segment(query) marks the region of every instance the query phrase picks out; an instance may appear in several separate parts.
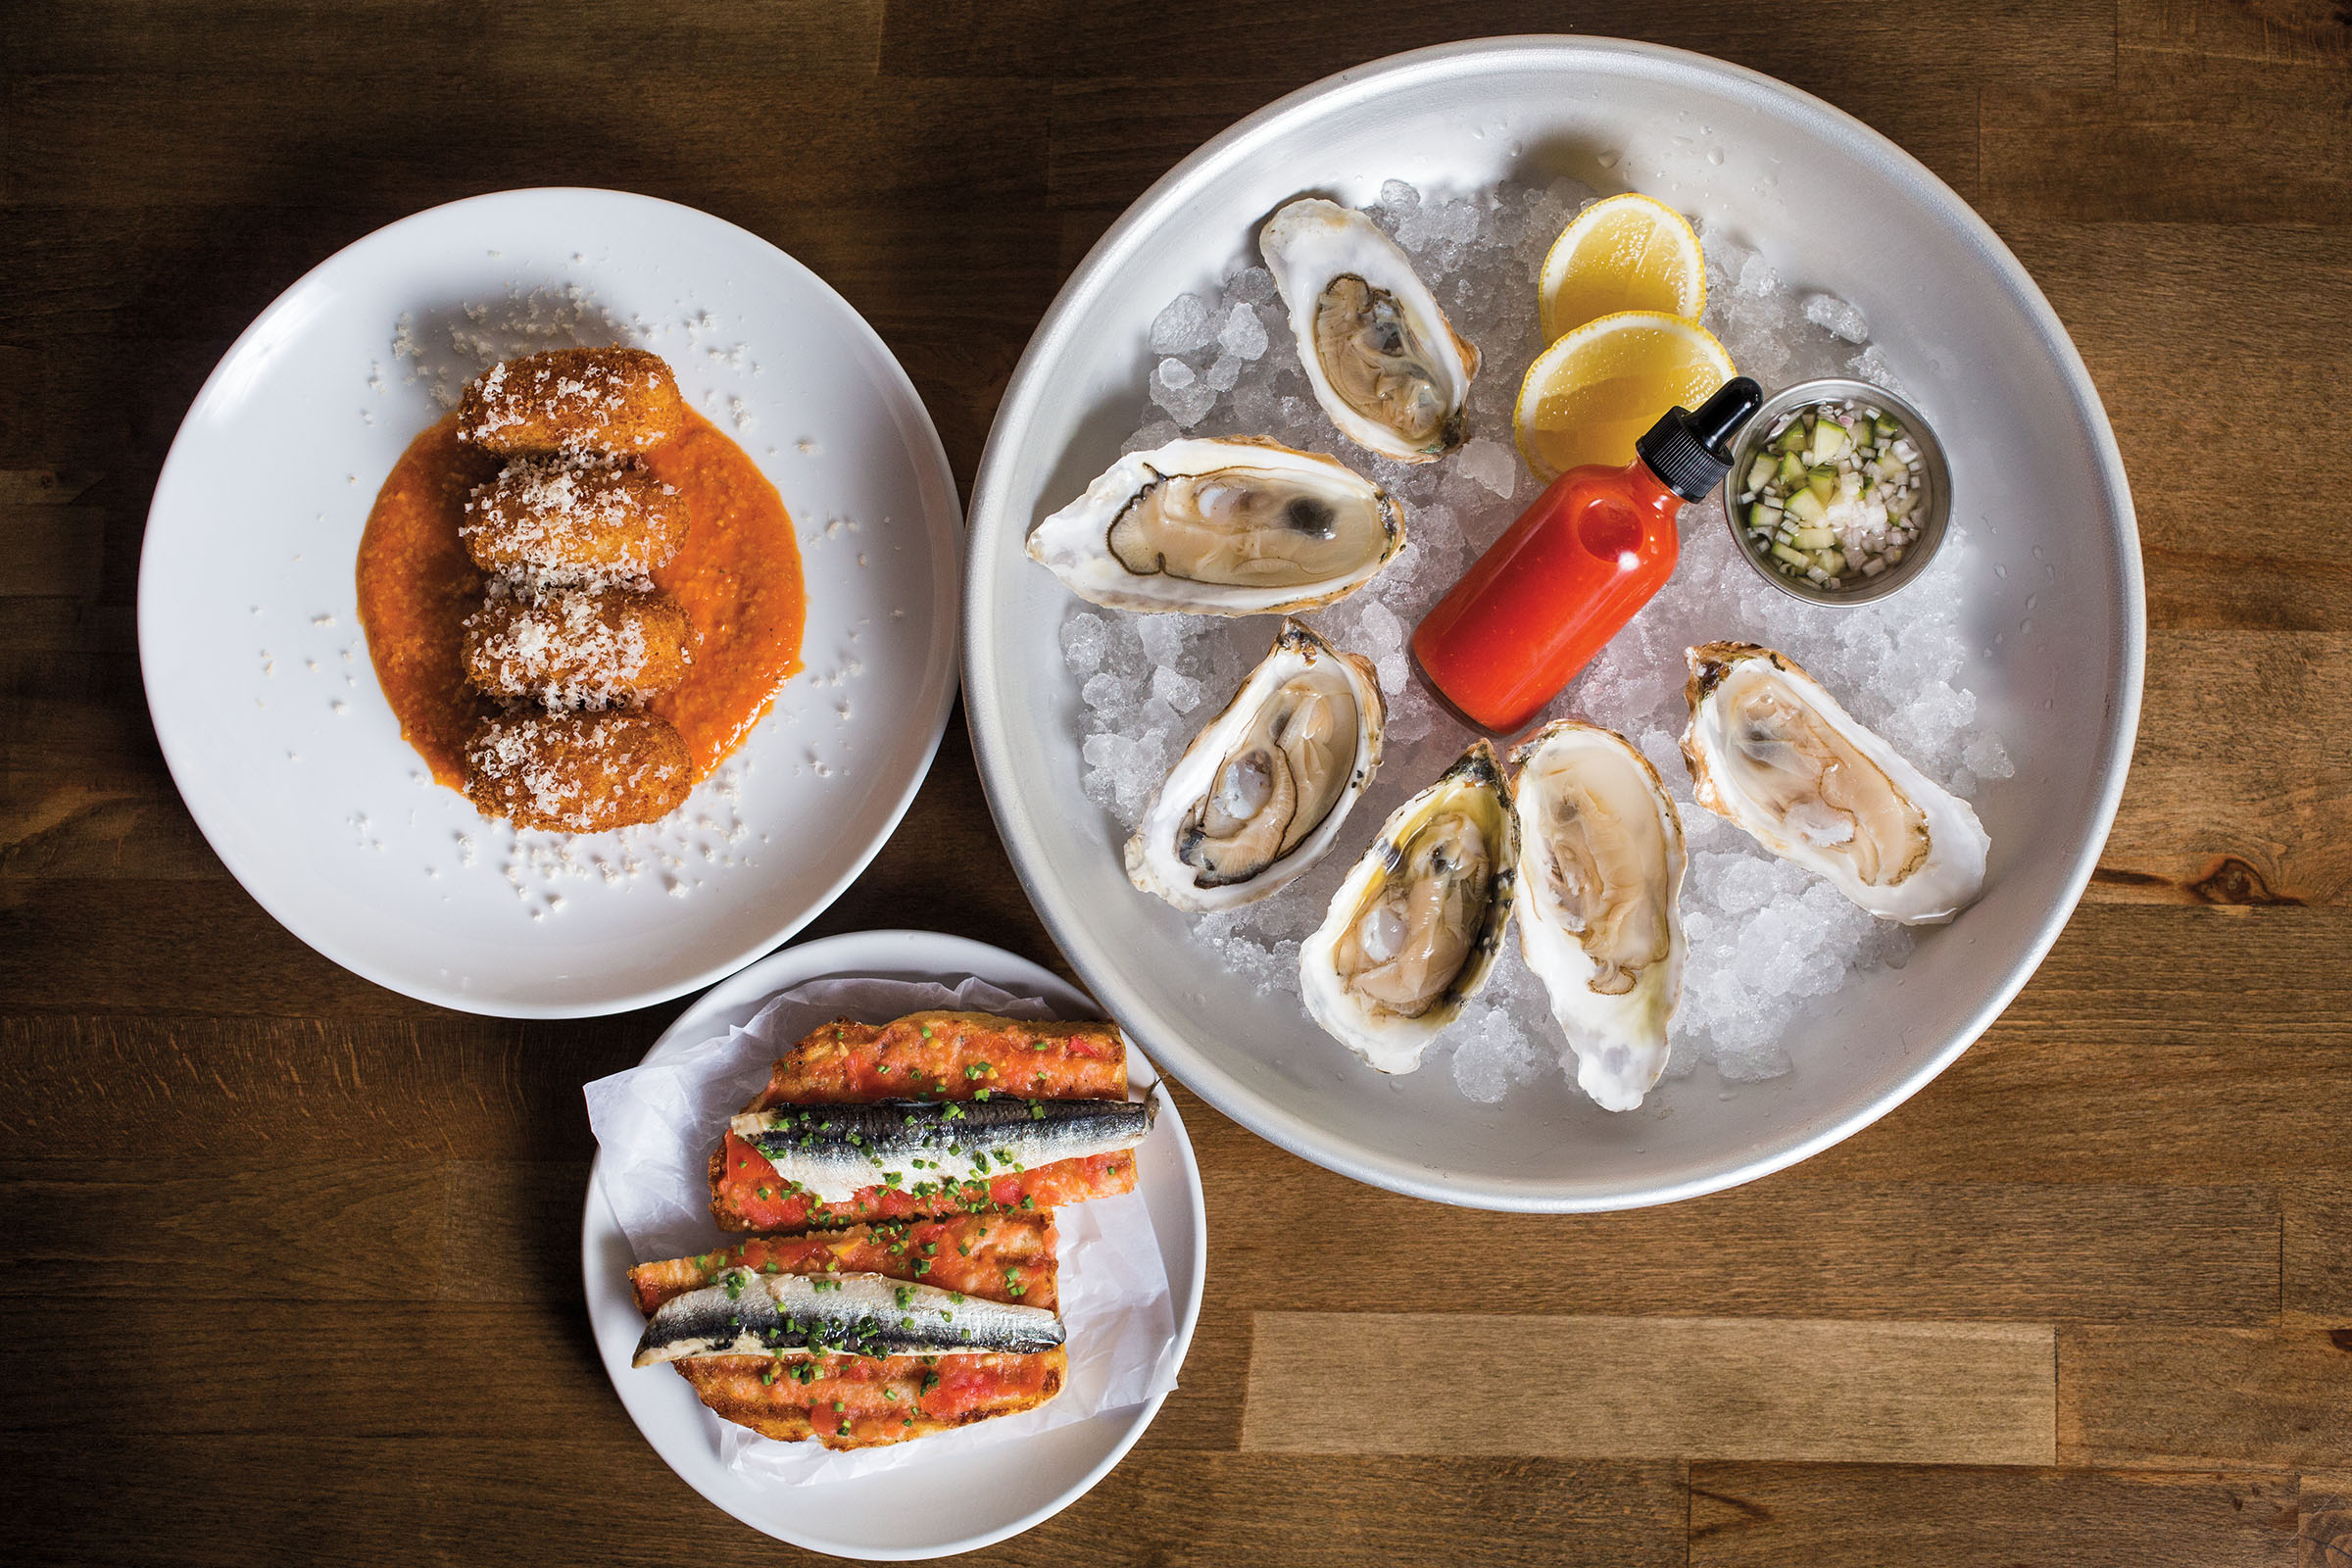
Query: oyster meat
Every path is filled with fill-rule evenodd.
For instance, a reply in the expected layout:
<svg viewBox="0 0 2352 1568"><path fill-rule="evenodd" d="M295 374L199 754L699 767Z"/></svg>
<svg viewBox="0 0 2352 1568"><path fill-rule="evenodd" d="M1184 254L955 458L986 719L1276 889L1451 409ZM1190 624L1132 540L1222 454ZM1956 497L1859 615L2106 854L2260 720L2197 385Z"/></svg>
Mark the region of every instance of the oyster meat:
<svg viewBox="0 0 2352 1568"><path fill-rule="evenodd" d="M1458 337L1403 251L1361 212L1310 196L1284 205L1260 230L1260 250L1283 297L1306 375L1318 401L1340 430L1355 443L1403 463L1427 463L1462 444L1468 392L1480 361L1477 349Z"/></svg>
<svg viewBox="0 0 2352 1568"><path fill-rule="evenodd" d="M1123 457L1067 506L1039 522L1027 538L1027 552L1084 599L1115 609L1235 615L1291 612L1328 605L1367 582L1402 546L1405 535L1398 508L1386 491L1326 455L1299 452L1260 438L1185 439Z"/></svg>
<svg viewBox="0 0 2352 1568"><path fill-rule="evenodd" d="M1510 915L1518 856L1518 827L1493 745L1481 739L1436 781L1392 812L1373 844L1333 897L1323 925L1301 946L1301 996L1310 1014L1321 1027L1384 1073L1414 1071L1426 1048L1487 981Z"/></svg>
<svg viewBox="0 0 2352 1568"><path fill-rule="evenodd" d="M1933 782L1850 714L1797 664L1770 648L1721 641L1688 650L1690 718L1682 746L1699 804L1733 821L1774 854L1825 876L1855 904L1877 917L1908 924L1945 922L1977 898L1983 885L1990 841L1972 808Z"/></svg>
<svg viewBox="0 0 2352 1568"><path fill-rule="evenodd" d="M1668 1058L1668 1024L1679 1001L1687 946L1678 905L1687 860L1679 812L1648 760L1614 731L1573 720L1552 723L1513 752L1513 801L1520 827L1518 932L1524 959L1545 985L1552 1011L1575 1056L1577 1084L1606 1110L1632 1110L1657 1080Z"/></svg>
<svg viewBox="0 0 2352 1568"><path fill-rule="evenodd" d="M1196 736L1148 808L1124 854L1134 885L1189 911L1231 908L1266 897L1308 869L1327 852L1379 764L1387 710L1371 664L1361 657L1337 651L1301 624L1286 619L1267 658L1250 673L1224 710Z"/></svg>

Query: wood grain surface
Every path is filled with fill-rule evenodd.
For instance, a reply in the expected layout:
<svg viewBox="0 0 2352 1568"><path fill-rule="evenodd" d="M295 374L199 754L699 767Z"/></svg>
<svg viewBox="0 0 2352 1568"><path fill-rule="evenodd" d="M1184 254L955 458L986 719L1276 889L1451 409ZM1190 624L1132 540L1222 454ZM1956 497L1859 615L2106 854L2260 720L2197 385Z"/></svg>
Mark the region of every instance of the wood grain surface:
<svg viewBox="0 0 2352 1568"><path fill-rule="evenodd" d="M1212 1222L1207 1299L1183 1385L1130 1458L1063 1516L974 1560L1005 1564L2103 1564L2352 1568L2352 596L2341 471L2352 429L2352 18L2336 0L1959 0L1951 5L1283 0L728 0L695 7L412 0L0 3L0 1505L8 1561L72 1564L791 1561L688 1491L638 1439L592 1355L573 1240L590 1143L578 1086L636 1059L678 1007L581 1023L511 1023L435 1011L341 972L283 931L225 875L175 798L144 710L131 611L145 505L181 412L233 335L285 285L340 246L422 206L513 185L618 185L700 206L782 244L847 295L908 367L967 485L1006 376L1063 275L1148 181L1235 118L1333 69L1446 38L1532 30L1635 35L1721 55L1812 91L1884 128L1984 213L2048 293L2099 384L2133 479L2148 571L2149 683L2132 781L2089 896L2032 986L1951 1071L1878 1125L1779 1178L1671 1209L1579 1219L1460 1213L1368 1191L1288 1157L1187 1098ZM1059 967L995 839L959 724L896 840L809 934L912 924L975 935Z"/></svg>

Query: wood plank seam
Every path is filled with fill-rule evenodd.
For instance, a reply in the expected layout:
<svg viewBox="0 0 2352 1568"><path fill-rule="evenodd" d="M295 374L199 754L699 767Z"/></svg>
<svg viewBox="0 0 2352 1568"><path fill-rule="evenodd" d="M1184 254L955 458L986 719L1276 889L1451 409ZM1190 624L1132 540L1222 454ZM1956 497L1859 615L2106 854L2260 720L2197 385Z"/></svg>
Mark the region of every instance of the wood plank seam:
<svg viewBox="0 0 2352 1568"><path fill-rule="evenodd" d="M1241 1439L1244 1450L1338 1453L1425 1453L1895 1462L2055 1463L2058 1433L2054 1329L2047 1325L1737 1318L1543 1317L1472 1313L1256 1312Z"/></svg>

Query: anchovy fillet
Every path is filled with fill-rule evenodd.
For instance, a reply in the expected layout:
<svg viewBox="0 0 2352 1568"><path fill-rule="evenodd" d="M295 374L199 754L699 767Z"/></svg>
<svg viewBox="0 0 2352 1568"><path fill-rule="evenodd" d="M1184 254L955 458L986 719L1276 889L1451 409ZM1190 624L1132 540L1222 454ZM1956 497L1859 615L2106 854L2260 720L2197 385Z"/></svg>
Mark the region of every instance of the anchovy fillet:
<svg viewBox="0 0 2352 1568"><path fill-rule="evenodd" d="M639 1367L680 1359L800 1351L881 1355L1039 1352L1063 1344L1063 1327L1056 1313L1043 1308L996 1302L871 1273L814 1277L792 1274L768 1275L740 1266L724 1271L706 1287L671 1298L648 1320L632 1363Z"/></svg>
<svg viewBox="0 0 2352 1568"><path fill-rule="evenodd" d="M786 1105L734 1116L730 1129L765 1156L790 1188L807 1191L825 1202L847 1202L867 1187L899 1187L923 1190L1137 1147L1151 1130L1156 1115L1156 1099L1142 1101L992 1099L944 1102L894 1100L853 1104Z"/></svg>

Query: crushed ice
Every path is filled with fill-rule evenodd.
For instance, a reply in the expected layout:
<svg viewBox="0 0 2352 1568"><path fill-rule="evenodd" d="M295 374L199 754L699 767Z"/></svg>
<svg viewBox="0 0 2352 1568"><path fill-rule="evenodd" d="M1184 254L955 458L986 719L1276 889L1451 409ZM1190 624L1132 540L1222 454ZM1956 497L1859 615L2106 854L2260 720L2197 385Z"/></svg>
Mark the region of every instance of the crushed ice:
<svg viewBox="0 0 2352 1568"><path fill-rule="evenodd" d="M1337 645L1371 660L1391 707L1383 767L1335 851L1308 874L1260 904L1196 919L1196 932L1241 983L1295 997L1298 949L1381 819L1456 757L1470 737L1408 678L1408 631L1539 488L1510 444L1511 405L1520 372L1540 349L1534 281L1548 245L1592 192L1568 179L1539 189L1511 184L1446 200L1391 179L1371 215L1412 255L1459 331L1486 356L1469 404L1470 442L1447 460L1421 467L1395 464L1344 441L1313 401L1269 273L1237 256L1213 298L1181 293L1154 318L1149 341L1156 362L1130 452L1188 435L1257 435L1336 456L1390 489L1409 514L1408 546L1366 589L1305 619ZM1881 604L1830 609L1805 605L1772 588L1740 559L1716 501L1684 509L1677 574L1543 716L1583 715L1624 733L1655 763L1682 810L1690 858L1682 903L1690 947L1669 1078L1710 1062L1728 1084L1770 1079L1792 1069L1781 1038L1801 1008L1838 991L1852 973L1907 961L1911 933L1870 918L1820 879L1764 854L1737 829L1694 805L1680 753L1686 646L1727 637L1787 650L1895 748L1965 798L2014 768L1998 737L1973 727L1976 697L1957 683L1964 654L1956 586L1967 538L1957 523L1921 582ZM1115 612L1073 602L1059 635L1075 686L1086 797L1116 819L1122 840L1195 732L1221 708L1271 642L1274 620ZM1760 256L1711 225L1701 235L1709 272L1707 323L1741 368L1768 386L1842 371L1899 391L1856 308L1826 293L1798 298ZM1488 985L1444 1036L1457 1088L1487 1102L1558 1066L1564 1049L1543 991L1510 941Z"/></svg>

